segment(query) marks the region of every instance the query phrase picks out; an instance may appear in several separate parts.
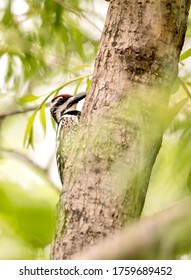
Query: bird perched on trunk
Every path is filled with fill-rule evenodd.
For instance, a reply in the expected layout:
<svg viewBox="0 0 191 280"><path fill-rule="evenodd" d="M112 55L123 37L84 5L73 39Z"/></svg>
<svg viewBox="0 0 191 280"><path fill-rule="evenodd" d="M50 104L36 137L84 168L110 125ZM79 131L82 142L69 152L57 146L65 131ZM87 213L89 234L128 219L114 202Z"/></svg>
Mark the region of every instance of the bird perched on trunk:
<svg viewBox="0 0 191 280"><path fill-rule="evenodd" d="M65 163L68 157L71 145L73 142L75 137L75 133L77 129L80 116L81 112L76 109L77 103L86 97L86 93L80 93L74 96L67 94L63 94L59 95L52 99L50 111L52 115L58 126L57 125L56 149L57 147L56 155L57 165L60 178L63 184L63 171Z"/></svg>

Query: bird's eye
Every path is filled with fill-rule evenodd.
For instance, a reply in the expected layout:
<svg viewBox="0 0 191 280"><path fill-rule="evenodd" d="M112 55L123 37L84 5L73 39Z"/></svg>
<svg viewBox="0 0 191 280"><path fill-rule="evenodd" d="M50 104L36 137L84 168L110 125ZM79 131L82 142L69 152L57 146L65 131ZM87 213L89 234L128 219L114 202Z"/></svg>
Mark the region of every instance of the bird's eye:
<svg viewBox="0 0 191 280"><path fill-rule="evenodd" d="M59 98L57 102L57 105L62 105L64 103L64 99L63 98Z"/></svg>

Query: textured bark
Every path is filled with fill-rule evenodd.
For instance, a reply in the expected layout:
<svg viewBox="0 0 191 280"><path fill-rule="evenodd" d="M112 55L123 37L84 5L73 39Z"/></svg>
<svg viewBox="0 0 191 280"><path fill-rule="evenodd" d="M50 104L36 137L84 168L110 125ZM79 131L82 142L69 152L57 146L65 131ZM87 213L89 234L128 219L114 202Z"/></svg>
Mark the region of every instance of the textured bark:
<svg viewBox="0 0 191 280"><path fill-rule="evenodd" d="M66 259L86 246L94 244L99 240L109 235L113 235L123 226L140 217L146 194L152 168L161 144L163 132L166 125L164 116L168 114L168 102L170 94L170 89L177 75L178 58L183 44L190 1L182 0L160 0L156 1L142 0L111 0L104 29L101 40L100 47L96 60L92 84L83 110L81 122L76 141L72 148L70 157L66 164L63 187L58 206L58 218L55 238L52 249L52 259Z"/></svg>
<svg viewBox="0 0 191 280"><path fill-rule="evenodd" d="M72 259L85 260L103 260L105 259L116 260L128 259L126 260L157 259L177 259L177 256L180 256L184 254L189 254L191 250L191 241L190 237L191 227L191 197L187 197L187 198L179 202L175 205L156 214L151 217L142 220L121 231L121 232L112 238L99 244L73 256Z"/></svg>

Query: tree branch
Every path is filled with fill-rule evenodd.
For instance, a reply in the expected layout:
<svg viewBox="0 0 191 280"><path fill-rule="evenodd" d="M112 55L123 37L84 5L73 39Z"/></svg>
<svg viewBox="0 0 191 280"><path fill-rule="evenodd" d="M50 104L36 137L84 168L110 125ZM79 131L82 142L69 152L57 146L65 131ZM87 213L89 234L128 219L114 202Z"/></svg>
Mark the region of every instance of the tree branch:
<svg viewBox="0 0 191 280"><path fill-rule="evenodd" d="M188 197L179 202L175 205L156 214L151 217L142 220L125 229L112 238L109 238L95 246L96 247L87 248L82 253L73 255L72 259L76 259L80 260L84 259L88 260L92 259L97 260L109 259L112 260L116 259L120 260L125 259L174 259L181 254L188 253L191 249L191 241L190 237L191 227L191 197Z"/></svg>
<svg viewBox="0 0 191 280"><path fill-rule="evenodd" d="M0 114L0 118L1 120L7 117L19 114L27 113L33 111L37 110L39 108L39 104L34 106L33 106L23 109L18 109L13 111ZM48 107L50 107L50 102L48 102L44 105L46 105L46 109Z"/></svg>
<svg viewBox="0 0 191 280"><path fill-rule="evenodd" d="M7 112L2 114L0 114L0 119L3 119L7 117L19 114L27 113L28 112L34 111L39 107L38 105L36 106L31 107L21 110L19 109L11 112ZM49 106L49 105L50 104L46 105Z"/></svg>

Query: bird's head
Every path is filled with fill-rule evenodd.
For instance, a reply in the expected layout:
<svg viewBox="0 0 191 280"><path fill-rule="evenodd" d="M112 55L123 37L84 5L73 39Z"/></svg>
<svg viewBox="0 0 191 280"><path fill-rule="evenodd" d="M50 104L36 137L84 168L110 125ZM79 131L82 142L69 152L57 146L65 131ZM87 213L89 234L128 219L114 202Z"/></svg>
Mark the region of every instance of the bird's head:
<svg viewBox="0 0 191 280"><path fill-rule="evenodd" d="M63 94L59 95L52 99L50 107L50 109L52 116L57 123L59 123L61 117L65 114L69 114L71 111L76 110L76 107L78 102L86 97L86 93L82 92L84 93L80 93L75 96L74 96L67 94Z"/></svg>

